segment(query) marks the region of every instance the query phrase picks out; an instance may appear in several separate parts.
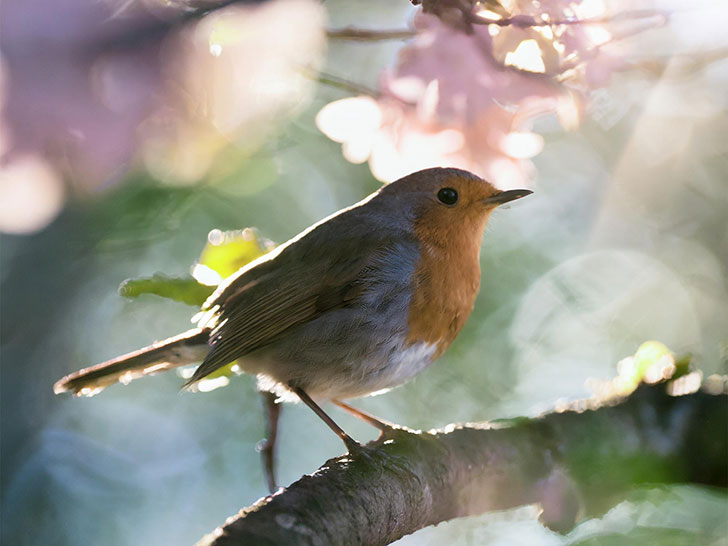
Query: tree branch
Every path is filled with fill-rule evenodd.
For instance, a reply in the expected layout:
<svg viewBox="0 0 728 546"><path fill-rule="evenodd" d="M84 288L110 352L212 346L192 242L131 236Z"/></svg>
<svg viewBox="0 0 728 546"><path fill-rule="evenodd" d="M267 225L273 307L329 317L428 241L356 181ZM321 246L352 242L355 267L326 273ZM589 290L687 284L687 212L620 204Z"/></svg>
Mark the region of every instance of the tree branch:
<svg viewBox="0 0 728 546"><path fill-rule="evenodd" d="M483 25L510 26L521 28L570 25L600 25L632 20L652 19L659 18L662 24L666 24L670 14L667 10L647 9L641 9L615 13L616 14L580 19L576 18L564 19L538 18L531 15L521 14L508 17L496 18L483 17L469 11L463 12L470 23Z"/></svg>
<svg viewBox="0 0 728 546"><path fill-rule="evenodd" d="M409 29L379 30L371 29L363 29L350 26L342 29L331 29L327 30L327 37L330 39L335 39L356 41L371 42L391 40L404 40L416 36L416 31Z"/></svg>
<svg viewBox="0 0 728 546"><path fill-rule="evenodd" d="M678 397L668 396L663 385L649 387L643 386L618 404L586 409L596 402L581 402L565 412L548 414L541 417L463 426L451 425L442 430L422 433L397 428L364 448L362 453L329 460L312 475L305 476L286 489L262 499L229 520L200 543L218 546L239 545L387 544L418 529L450 519L540 502L542 523L561 531L573 527L577 514L596 515L604 512L632 487L648 483L696 483L727 487L728 469L725 456L728 451L728 396L701 392Z"/></svg>

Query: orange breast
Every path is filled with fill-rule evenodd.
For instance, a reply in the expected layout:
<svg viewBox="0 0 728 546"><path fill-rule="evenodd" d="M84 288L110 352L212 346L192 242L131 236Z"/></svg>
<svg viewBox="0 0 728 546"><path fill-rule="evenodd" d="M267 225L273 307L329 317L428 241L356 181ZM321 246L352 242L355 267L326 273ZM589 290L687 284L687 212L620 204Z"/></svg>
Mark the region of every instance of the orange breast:
<svg viewBox="0 0 728 546"><path fill-rule="evenodd" d="M472 310L480 286L479 250L487 218L480 214L469 216L466 211L455 217L440 209L435 209L422 215L416 225L415 230L421 245L421 260L416 270L409 312L409 333L406 341L411 344L422 341L438 344L434 357L439 357L453 341L464 325Z"/></svg>

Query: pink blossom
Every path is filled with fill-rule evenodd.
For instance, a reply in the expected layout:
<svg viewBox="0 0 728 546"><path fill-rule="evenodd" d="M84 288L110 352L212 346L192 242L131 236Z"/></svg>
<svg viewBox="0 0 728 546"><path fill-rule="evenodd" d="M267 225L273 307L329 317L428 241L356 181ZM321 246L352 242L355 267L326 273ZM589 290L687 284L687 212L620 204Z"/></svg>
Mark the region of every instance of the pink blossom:
<svg viewBox="0 0 728 546"><path fill-rule="evenodd" d="M547 20L561 21L599 15L603 7L598 0L584 0L581 12L578 3L554 0L537 4L522 0L515 3L519 13L507 26L473 24L466 33L463 22L454 25L451 11L441 18L433 14L419 12L413 21L417 36L400 51L396 66L383 72L379 80L379 96L344 99L325 106L317 117L317 126L330 138L341 143L345 158L356 163L368 161L374 177L387 182L417 169L433 166L461 167L477 173L503 188L527 185L533 174L531 159L541 151L544 139L531 131L533 120L540 115L555 114L565 128L574 129L580 121L586 93L591 86L606 85L613 71L623 67L617 57L604 54L599 47L612 36L603 26L561 24L550 26L534 26L534 22ZM481 16L497 19L502 15L482 11Z"/></svg>

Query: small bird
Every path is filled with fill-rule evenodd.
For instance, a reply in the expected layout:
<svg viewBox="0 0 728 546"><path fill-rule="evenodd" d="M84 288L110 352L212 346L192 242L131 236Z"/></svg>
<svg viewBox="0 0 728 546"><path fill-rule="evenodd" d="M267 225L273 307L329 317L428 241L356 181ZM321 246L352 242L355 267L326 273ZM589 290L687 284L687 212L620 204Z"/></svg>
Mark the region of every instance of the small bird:
<svg viewBox="0 0 728 546"><path fill-rule="evenodd" d="M127 382L138 377L175 367L202 362L182 388L191 388L203 378L235 360L243 371L257 376L260 391L273 392L282 401L304 401L343 440L350 452L360 447L318 405L330 400L377 426L378 421L341 402L399 386L426 368L450 346L472 311L481 280L479 257L482 236L491 212L500 205L533 193L524 189L502 191L472 173L454 168L433 168L416 172L389 184L363 200L320 221L224 280L203 306L195 328L136 351L69 375L55 383L54 392L90 395L117 381Z"/></svg>

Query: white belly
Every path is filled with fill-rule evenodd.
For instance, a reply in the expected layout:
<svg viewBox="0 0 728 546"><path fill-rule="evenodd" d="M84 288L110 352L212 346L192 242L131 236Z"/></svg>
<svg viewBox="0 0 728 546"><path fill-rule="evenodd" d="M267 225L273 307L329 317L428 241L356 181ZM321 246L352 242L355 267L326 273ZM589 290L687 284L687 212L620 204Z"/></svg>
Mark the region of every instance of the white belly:
<svg viewBox="0 0 728 546"><path fill-rule="evenodd" d="M424 342L408 345L404 336L400 335L392 338L388 343L378 346L377 350L355 361L341 362L334 368L318 368L309 366L302 374L302 367L297 366L298 376L296 380L313 399L320 401L353 398L379 394L404 383L419 373L432 363L437 347L436 343L429 344ZM258 374L259 389L275 392L284 400L293 400L297 398L280 386L279 381L267 374Z"/></svg>
<svg viewBox="0 0 728 546"><path fill-rule="evenodd" d="M421 342L408 346L401 340L389 360L389 364L385 370L379 375L378 388L374 389L370 394L374 395L379 394L404 383L425 369L432 362L432 358L437 348L437 343L429 344L425 342Z"/></svg>

